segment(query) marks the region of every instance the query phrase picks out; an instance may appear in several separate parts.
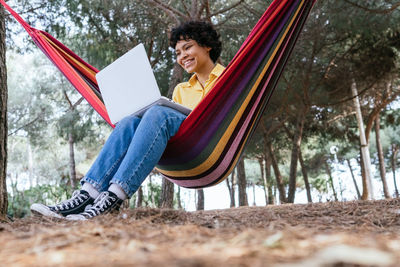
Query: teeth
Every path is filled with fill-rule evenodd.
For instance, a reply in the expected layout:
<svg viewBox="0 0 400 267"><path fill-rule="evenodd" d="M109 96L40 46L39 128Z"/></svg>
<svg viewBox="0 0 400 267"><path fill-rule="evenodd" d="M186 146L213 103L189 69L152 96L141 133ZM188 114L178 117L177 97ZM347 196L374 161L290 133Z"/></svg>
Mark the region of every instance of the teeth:
<svg viewBox="0 0 400 267"><path fill-rule="evenodd" d="M183 64L185 65L192 62L192 60L186 60L188 61L184 61Z"/></svg>

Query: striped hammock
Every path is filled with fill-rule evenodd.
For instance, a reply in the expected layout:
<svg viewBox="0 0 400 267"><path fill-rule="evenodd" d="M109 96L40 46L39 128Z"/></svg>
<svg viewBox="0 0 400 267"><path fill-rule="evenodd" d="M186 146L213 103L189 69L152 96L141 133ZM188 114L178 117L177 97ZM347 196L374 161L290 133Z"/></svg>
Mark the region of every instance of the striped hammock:
<svg viewBox="0 0 400 267"><path fill-rule="evenodd" d="M224 180L234 168L248 140L255 128L265 109L310 11L316 0L274 0L255 26L233 59L219 78L212 89L184 121L176 135L171 138L161 159L156 167L164 177L181 186L189 188L201 188L214 185ZM25 28L36 44L59 69L79 92L108 123L112 126L100 94L95 77L98 70L87 63L65 46L47 33L31 27L2 0L0 2L19 22Z"/></svg>

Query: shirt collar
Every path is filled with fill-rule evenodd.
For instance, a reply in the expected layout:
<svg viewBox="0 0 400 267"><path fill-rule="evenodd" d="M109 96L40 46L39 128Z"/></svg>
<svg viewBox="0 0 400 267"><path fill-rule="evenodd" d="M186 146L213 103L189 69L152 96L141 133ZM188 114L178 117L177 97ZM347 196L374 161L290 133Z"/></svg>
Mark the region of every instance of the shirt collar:
<svg viewBox="0 0 400 267"><path fill-rule="evenodd" d="M209 76L209 81L210 79L210 78L214 78L217 77L223 72L224 68L223 66L218 63L217 63L211 72ZM189 80L188 82L189 82L191 86L194 86L198 80L196 74L193 74Z"/></svg>

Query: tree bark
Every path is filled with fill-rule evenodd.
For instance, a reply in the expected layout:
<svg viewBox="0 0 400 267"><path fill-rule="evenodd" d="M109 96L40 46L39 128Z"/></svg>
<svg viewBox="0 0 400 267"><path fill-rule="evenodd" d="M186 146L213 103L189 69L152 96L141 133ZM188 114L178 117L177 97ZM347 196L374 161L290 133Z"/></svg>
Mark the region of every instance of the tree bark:
<svg viewBox="0 0 400 267"><path fill-rule="evenodd" d="M33 165L33 153L31 143L28 141L27 147L28 151L28 167L30 188L32 188L34 184L33 180L34 176Z"/></svg>
<svg viewBox="0 0 400 267"><path fill-rule="evenodd" d="M327 172L331 186L332 188L335 201L338 201L338 199L336 191L334 186L333 179L330 168L329 164L325 161L326 172Z"/></svg>
<svg viewBox="0 0 400 267"><path fill-rule="evenodd" d="M248 200L246 191L247 183L246 178L244 161L244 157L241 157L241 158L238 163L237 168L237 176L238 186L239 202L239 206L248 206Z"/></svg>
<svg viewBox="0 0 400 267"><path fill-rule="evenodd" d="M393 144L392 145L392 156L391 161L393 177L394 184L395 190L395 195L397 199L399 196L399 192L397 187L396 176L395 171L396 173L396 161L397 155L399 150L397 145Z"/></svg>
<svg viewBox="0 0 400 267"><path fill-rule="evenodd" d="M256 200L255 193L256 195L255 187L255 183L252 184L253 194L253 206L256 206Z"/></svg>
<svg viewBox="0 0 400 267"><path fill-rule="evenodd" d="M72 188L75 188L76 174L75 158L74 153L74 141L73 134L71 133L68 134L69 140L68 138L69 148L69 168L70 184Z"/></svg>
<svg viewBox="0 0 400 267"><path fill-rule="evenodd" d="M356 191L358 199L360 200L361 199L361 195L356 181L353 170L351 166L350 160L348 159L346 159L348 165L352 178Z"/></svg>
<svg viewBox="0 0 400 267"><path fill-rule="evenodd" d="M143 199L143 191L142 186L139 186L139 187L136 194L136 201L135 206L138 208L142 207Z"/></svg>
<svg viewBox="0 0 400 267"><path fill-rule="evenodd" d="M379 113L375 120L375 131L376 143L378 155L379 163L379 167L381 179L382 180L383 190L385 198L391 198L388 188L386 177L386 171L382 146L380 138L380 120Z"/></svg>
<svg viewBox="0 0 400 267"><path fill-rule="evenodd" d="M364 169L363 183L363 191L362 198L363 200L370 199L374 198L373 194L372 181L371 165L368 144L365 136L364 125L360 106L356 83L354 79L352 83L351 88L353 99L354 109L355 107L357 121L360 135L360 142L362 158L362 161Z"/></svg>
<svg viewBox="0 0 400 267"><path fill-rule="evenodd" d="M152 202L153 207L157 207L156 202L153 190L152 176L152 172L149 176L149 181L148 188L149 188L148 192L150 196L151 204Z"/></svg>
<svg viewBox="0 0 400 267"><path fill-rule="evenodd" d="M0 220L6 219L8 202L6 183L7 152L7 138L8 134L7 119L7 101L8 97L7 84L6 57L5 30L5 13L3 7L4 6L0 6Z"/></svg>
<svg viewBox="0 0 400 267"><path fill-rule="evenodd" d="M177 63L175 63L173 69L173 71L169 88L167 96L171 99L175 86L182 81L183 77L183 68Z"/></svg>
<svg viewBox="0 0 400 267"><path fill-rule="evenodd" d="M183 208L182 209L181 196L181 190L180 186L178 186L177 199L178 209L182 210Z"/></svg>
<svg viewBox="0 0 400 267"><path fill-rule="evenodd" d="M235 169L234 167L233 171L230 176L231 178L231 182L229 182L229 177L227 177L226 182L229 191L230 199L230 208L235 207L235 189L234 184L235 186L234 179L235 173Z"/></svg>
<svg viewBox="0 0 400 267"><path fill-rule="evenodd" d="M273 185L271 171L271 164L272 166L271 160L267 152L265 152L265 174L267 183L268 195L268 201L267 203L272 205L275 204L275 200L273 192Z"/></svg>
<svg viewBox="0 0 400 267"><path fill-rule="evenodd" d="M198 189L197 192L197 201L196 210L204 210L204 190L202 189Z"/></svg>
<svg viewBox="0 0 400 267"><path fill-rule="evenodd" d="M261 176L263 183L264 196L265 196L266 205L268 205L268 190L267 192L268 185L265 173L264 172L265 168L264 163L264 158L262 157L258 157L258 161L259 163Z"/></svg>
<svg viewBox="0 0 400 267"><path fill-rule="evenodd" d="M301 149L299 152L299 159L301 167L303 177L306 189L308 202L311 203L312 203L312 199L310 186L308 178L307 170L306 169L302 155Z"/></svg>
<svg viewBox="0 0 400 267"><path fill-rule="evenodd" d="M163 208L173 208L174 189L174 184L166 179L164 177L162 183L161 197L161 201L160 201L162 209Z"/></svg>
<svg viewBox="0 0 400 267"><path fill-rule="evenodd" d="M287 203L285 188L283 183L283 179L281 174L279 168L277 161L275 157L273 148L271 143L268 143L267 146L269 154L274 171L277 184L277 186L279 193L279 198L281 203Z"/></svg>
<svg viewBox="0 0 400 267"><path fill-rule="evenodd" d="M297 119L295 132L293 136L290 168L289 183L288 196L287 201L290 203L294 203L296 188L297 163L298 161L299 154L303 131L304 126L305 116L304 112L301 112L298 117Z"/></svg>

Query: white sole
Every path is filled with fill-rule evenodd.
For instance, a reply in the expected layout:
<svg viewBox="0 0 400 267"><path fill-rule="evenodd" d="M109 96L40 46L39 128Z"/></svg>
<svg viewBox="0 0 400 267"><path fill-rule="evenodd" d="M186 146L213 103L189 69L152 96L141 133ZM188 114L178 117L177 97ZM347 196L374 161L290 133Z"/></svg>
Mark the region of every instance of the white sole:
<svg viewBox="0 0 400 267"><path fill-rule="evenodd" d="M48 207L42 204L35 203L31 205L30 209L33 214L41 216L51 217L55 218L66 219L63 216L50 210Z"/></svg>
<svg viewBox="0 0 400 267"><path fill-rule="evenodd" d="M84 221L88 220L88 219L81 215L69 215L65 217L66 220L73 221Z"/></svg>

